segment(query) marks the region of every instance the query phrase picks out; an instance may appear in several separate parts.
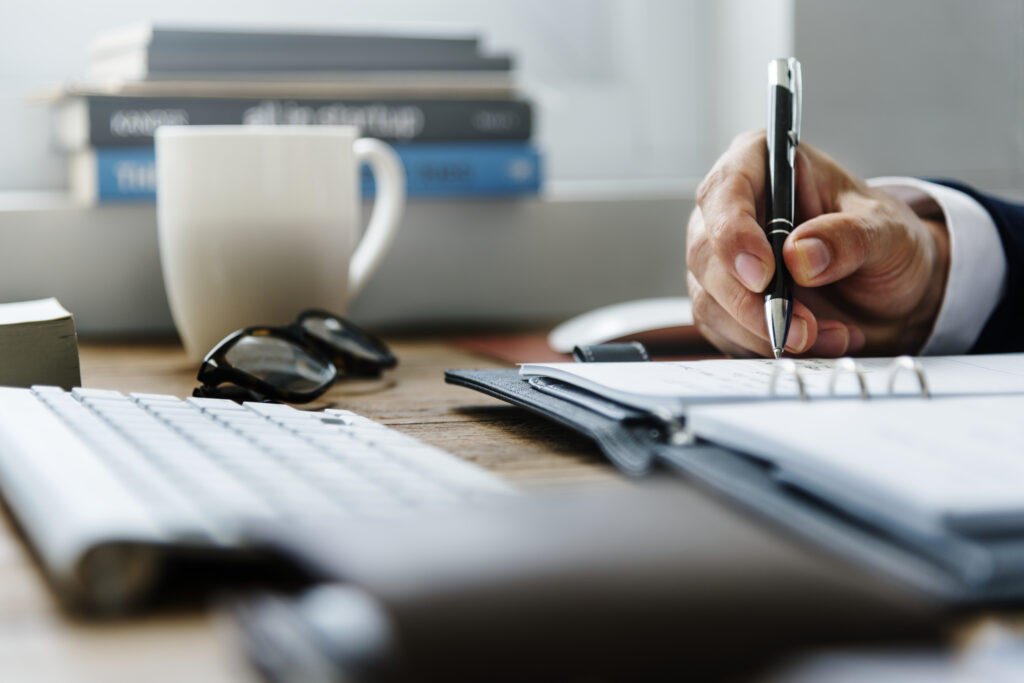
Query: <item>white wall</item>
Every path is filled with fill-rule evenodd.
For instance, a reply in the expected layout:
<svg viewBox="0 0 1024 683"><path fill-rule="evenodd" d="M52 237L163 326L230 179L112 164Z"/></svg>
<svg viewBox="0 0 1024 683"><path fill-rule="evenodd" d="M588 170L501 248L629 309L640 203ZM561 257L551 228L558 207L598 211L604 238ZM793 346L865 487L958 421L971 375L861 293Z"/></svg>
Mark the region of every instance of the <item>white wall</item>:
<svg viewBox="0 0 1024 683"><path fill-rule="evenodd" d="M990 191L1020 195L1024 188L1024 0L913 0L858 2L839 0L796 0L795 52L803 60L804 102L804 140L820 147L862 176L895 174L953 177Z"/></svg>
<svg viewBox="0 0 1024 683"><path fill-rule="evenodd" d="M794 56L793 40L794 0L719 0L710 4L711 56L714 77L708 88L709 102L713 113L707 133L716 151L724 150L732 138L739 133L766 126L767 111L767 65L772 59Z"/></svg>

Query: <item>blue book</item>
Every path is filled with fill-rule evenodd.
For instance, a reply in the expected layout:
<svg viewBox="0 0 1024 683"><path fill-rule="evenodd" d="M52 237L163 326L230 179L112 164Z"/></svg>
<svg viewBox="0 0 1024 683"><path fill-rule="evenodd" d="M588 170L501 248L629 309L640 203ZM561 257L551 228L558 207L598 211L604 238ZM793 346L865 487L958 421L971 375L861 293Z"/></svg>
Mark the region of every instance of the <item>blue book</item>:
<svg viewBox="0 0 1024 683"><path fill-rule="evenodd" d="M69 177L72 194L79 203L87 205L134 202L154 202L156 197L155 149L151 146L86 149L71 156Z"/></svg>
<svg viewBox="0 0 1024 683"><path fill-rule="evenodd" d="M428 143L393 145L404 165L407 178L407 194L412 197L497 196L537 194L541 186L542 172L540 154L536 147L529 143L496 143ZM364 166L362 174L364 196L373 196L374 184L369 168Z"/></svg>
<svg viewBox="0 0 1024 683"><path fill-rule="evenodd" d="M540 152L531 143L418 143L393 145L405 167L407 176L407 192L409 197L468 197L536 195L542 183L542 168ZM113 203L154 202L156 195L155 151L152 146L139 147L105 147L88 149L71 156L71 191L79 203L89 205ZM367 198L375 193L373 178L367 166L362 171L362 195Z"/></svg>

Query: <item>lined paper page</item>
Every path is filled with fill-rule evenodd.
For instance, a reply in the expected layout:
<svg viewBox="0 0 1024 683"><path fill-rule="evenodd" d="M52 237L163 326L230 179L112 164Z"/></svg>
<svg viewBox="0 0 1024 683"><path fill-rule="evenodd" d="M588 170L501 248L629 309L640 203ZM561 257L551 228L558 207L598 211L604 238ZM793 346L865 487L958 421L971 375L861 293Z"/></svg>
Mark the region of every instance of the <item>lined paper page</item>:
<svg viewBox="0 0 1024 683"><path fill-rule="evenodd" d="M764 399L770 397L770 385L776 361L768 359L724 359L696 361L639 363L559 363L523 364L519 370L523 376L538 375L559 379L640 408L669 407L681 412L690 404L726 400ZM918 358L926 374L932 395L1024 394L1024 354L999 354L984 356L939 356ZM796 363L810 397L827 397L836 362L827 359L797 359ZM887 394L892 358L867 358L856 360L866 380L869 393L874 396ZM920 393L914 374L904 370L897 374L895 393L908 396ZM836 387L838 395L855 396L860 394L854 377L841 375ZM795 397L798 393L793 377L783 375L778 384L778 395Z"/></svg>
<svg viewBox="0 0 1024 683"><path fill-rule="evenodd" d="M702 438L775 463L785 478L860 516L889 519L891 523L928 531L944 525L971 532L1024 527L1024 396L993 397L761 403L694 406L687 416L688 429Z"/></svg>

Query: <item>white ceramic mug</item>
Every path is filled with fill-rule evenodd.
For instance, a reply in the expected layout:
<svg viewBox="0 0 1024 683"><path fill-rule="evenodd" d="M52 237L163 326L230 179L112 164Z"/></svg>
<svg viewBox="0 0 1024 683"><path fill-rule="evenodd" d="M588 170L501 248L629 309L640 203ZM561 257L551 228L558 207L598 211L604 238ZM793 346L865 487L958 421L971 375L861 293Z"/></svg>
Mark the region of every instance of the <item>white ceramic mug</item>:
<svg viewBox="0 0 1024 683"><path fill-rule="evenodd" d="M188 354L198 360L226 335L244 326L290 324L304 308L322 308L341 315L375 270L393 241L405 203L405 177L401 162L389 146L377 140L360 138L354 126L242 126L161 126L156 133L159 244L164 280L173 318ZM360 165L365 161L374 173L377 195L368 227L360 240Z"/></svg>

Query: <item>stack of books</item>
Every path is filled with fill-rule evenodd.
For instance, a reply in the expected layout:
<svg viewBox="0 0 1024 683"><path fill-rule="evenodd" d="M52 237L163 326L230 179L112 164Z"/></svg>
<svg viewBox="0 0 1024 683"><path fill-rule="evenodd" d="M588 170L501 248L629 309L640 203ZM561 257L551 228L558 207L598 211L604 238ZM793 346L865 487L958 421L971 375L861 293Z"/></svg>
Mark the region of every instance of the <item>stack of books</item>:
<svg viewBox="0 0 1024 683"><path fill-rule="evenodd" d="M339 32L328 33L204 30L147 25L105 33L92 43L89 74L84 81L68 84L53 96L55 143L68 154L72 195L82 204L155 201L156 181L153 133L161 125L314 124L353 124L364 134L392 143L406 167L409 197L500 196L538 194L541 184L541 156L532 142L533 105L517 93L511 56L483 54L477 34ZM372 177L364 170L364 195L373 195Z"/></svg>

